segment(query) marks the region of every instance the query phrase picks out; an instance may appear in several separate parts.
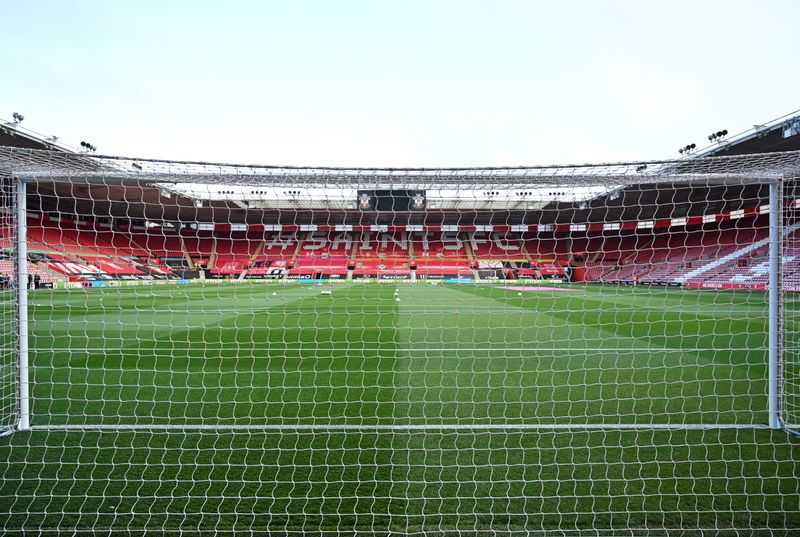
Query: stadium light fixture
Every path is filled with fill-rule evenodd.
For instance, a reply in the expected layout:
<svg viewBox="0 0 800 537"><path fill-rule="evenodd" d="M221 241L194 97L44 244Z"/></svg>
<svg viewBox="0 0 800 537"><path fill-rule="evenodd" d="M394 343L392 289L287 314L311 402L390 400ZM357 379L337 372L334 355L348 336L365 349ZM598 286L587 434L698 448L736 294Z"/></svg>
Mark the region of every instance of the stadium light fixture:
<svg viewBox="0 0 800 537"><path fill-rule="evenodd" d="M688 154L694 151L697 147L695 143L691 143L679 149L679 153L683 155L684 154Z"/></svg>
<svg viewBox="0 0 800 537"><path fill-rule="evenodd" d="M727 129L722 129L724 130L718 131L713 133L708 136L708 140L711 142L721 142L724 137L727 136L728 132Z"/></svg>
<svg viewBox="0 0 800 537"><path fill-rule="evenodd" d="M783 125L782 134L782 138L789 138L796 135L800 134L800 118L794 118Z"/></svg>
<svg viewBox="0 0 800 537"><path fill-rule="evenodd" d="M90 152L95 152L97 147L88 142L82 141L81 140L80 145L85 151Z"/></svg>
<svg viewBox="0 0 800 537"><path fill-rule="evenodd" d="M25 118L23 115L16 112L15 111L12 115L14 125L21 123Z"/></svg>

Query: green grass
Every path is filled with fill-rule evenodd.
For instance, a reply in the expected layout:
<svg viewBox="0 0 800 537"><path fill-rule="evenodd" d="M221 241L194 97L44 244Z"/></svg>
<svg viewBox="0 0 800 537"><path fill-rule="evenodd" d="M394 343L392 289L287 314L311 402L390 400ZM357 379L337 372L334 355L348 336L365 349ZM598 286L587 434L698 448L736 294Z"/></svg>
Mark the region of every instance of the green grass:
<svg viewBox="0 0 800 537"><path fill-rule="evenodd" d="M0 438L0 516L6 533L59 528L76 532L145 530L388 534L540 533L648 535L710 533L790 535L800 530L800 438L750 426L766 424L766 296L762 293L572 285L567 292L518 292L485 285L336 284L328 298L315 286L247 284L33 292L30 297L34 430ZM545 429L565 425L739 425L740 429L682 430ZM786 333L796 334L796 303L789 303L786 318Z"/></svg>

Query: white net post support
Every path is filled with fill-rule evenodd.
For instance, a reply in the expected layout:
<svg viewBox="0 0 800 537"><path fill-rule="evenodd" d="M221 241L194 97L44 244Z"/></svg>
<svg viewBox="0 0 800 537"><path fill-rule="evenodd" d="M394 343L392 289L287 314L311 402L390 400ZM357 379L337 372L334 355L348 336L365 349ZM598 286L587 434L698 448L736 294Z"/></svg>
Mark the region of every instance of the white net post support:
<svg viewBox="0 0 800 537"><path fill-rule="evenodd" d="M15 429L18 413L18 375L15 331L17 324L14 317L16 308L12 286L13 270L9 270L10 253L6 250L12 246L10 239L13 235L13 228L15 219L13 214L14 198L14 188L10 177L0 173L0 245L1 249L0 256L6 272L0 275L0 436L10 435Z"/></svg>
<svg viewBox="0 0 800 537"><path fill-rule="evenodd" d="M27 256L27 184L23 179L14 178L14 247L13 251L15 276L14 288L15 292L15 310L17 366L17 392L18 396L17 409L18 415L15 429L22 431L30 429L30 412L28 326L28 279Z"/></svg>
<svg viewBox="0 0 800 537"><path fill-rule="evenodd" d="M782 221L783 209L782 205L781 181L772 181L769 188L769 284L768 298L769 306L768 399L768 417L769 427L773 429L781 429L779 384L780 364L782 355L781 342L781 324L780 320L782 291L781 280L782 233Z"/></svg>

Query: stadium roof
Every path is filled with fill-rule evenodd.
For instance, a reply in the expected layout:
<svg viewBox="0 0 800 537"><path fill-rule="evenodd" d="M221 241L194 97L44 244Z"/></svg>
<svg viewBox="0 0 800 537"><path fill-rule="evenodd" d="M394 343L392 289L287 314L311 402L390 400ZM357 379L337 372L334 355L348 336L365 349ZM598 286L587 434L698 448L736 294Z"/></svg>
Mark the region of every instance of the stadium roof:
<svg viewBox="0 0 800 537"><path fill-rule="evenodd" d="M59 151L72 153L78 150L60 141L57 136L46 137L46 136L26 128L16 121L4 121L0 120L0 146Z"/></svg>
<svg viewBox="0 0 800 537"><path fill-rule="evenodd" d="M701 182L707 184L758 182L771 178L796 177L800 174L800 151L739 156L710 157L674 160L572 165L469 168L349 168L252 165L139 159L8 147L0 147L0 172L35 182L60 182L94 184L158 184L181 183L189 184L324 188L348 187L395 188L420 188L457 187L466 189L502 187L506 188L615 186L665 182Z"/></svg>
<svg viewBox="0 0 800 537"><path fill-rule="evenodd" d="M800 174L800 151L754 155L611 164L544 167L427 169L360 169L253 166L134 159L0 147L0 173L30 179L29 207L36 211L158 221L253 223L276 223L288 219L296 223L356 223L383 224L403 219L407 223L523 223L594 222L651 218L674 218L737 210L762 203L766 196L766 180L781 177L794 181ZM198 188L215 188L231 184L272 189L279 187L321 188L335 191L349 188L416 187L459 193L457 197L419 213L364 213L342 202L344 196L331 196L328 204L299 203L290 197L270 207L253 195L247 200L198 198L165 191L165 185L190 184ZM580 204L570 198L496 203L476 200L475 194L491 188L549 188L558 193L593 186L605 188L607 193ZM464 199L473 199L473 206L457 204Z"/></svg>
<svg viewBox="0 0 800 537"><path fill-rule="evenodd" d="M761 125L754 125L753 129L748 130L736 135L723 138L696 153L694 157L724 156L793 151L800 150L800 109Z"/></svg>
<svg viewBox="0 0 800 537"><path fill-rule="evenodd" d="M429 204L425 213L405 216L411 221L453 221L522 223L526 222L595 221L633 217L677 217L726 210L738 210L740 203L761 203L767 194L759 183L774 177L787 178L786 195L795 197L796 178L800 175L800 115L792 113L720 142L687 157L674 160L587 165L427 169L421 168L348 168L226 164L155 160L93 155L8 122L0 122L0 144L14 147L0 147L0 175L15 175L35 182L37 196L28 196L33 211L70 212L136 219L186 221L275 222L290 215L296 222L313 222L324 211L329 221L387 222L387 214L358 214L355 202L357 189L420 189L426 191ZM751 154L759 149L767 154Z"/></svg>

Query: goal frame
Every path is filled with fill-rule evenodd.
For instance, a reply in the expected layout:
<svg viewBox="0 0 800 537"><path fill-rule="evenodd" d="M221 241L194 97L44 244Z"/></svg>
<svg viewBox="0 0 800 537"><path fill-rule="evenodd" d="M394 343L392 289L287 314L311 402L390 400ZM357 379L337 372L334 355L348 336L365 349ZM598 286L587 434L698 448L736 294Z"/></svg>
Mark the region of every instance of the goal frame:
<svg viewBox="0 0 800 537"><path fill-rule="evenodd" d="M612 184L634 167L639 173L651 166L664 168L687 165L693 170L683 182L690 183L693 172L701 182L711 176L702 173L702 166L691 164L692 160L640 162L587 166L512 168L397 169L368 170L362 169L278 167L136 160L117 157L77 155L62 157L50 152L0 148L0 165L4 160L11 165L6 171L13 187L13 256L15 281L13 285L15 354L17 394L15 423L0 434L36 429L31 410L31 388L28 339L29 325L27 276L27 185L39 182L70 182L77 178L83 183L124 185L129 182L174 183L187 178L207 183L211 174L242 180L241 184L249 184L254 180L265 181L309 179L328 184L406 185L416 180L457 184L466 180L471 184L488 184L494 181L525 186L545 183L556 184L564 177L587 177L586 170L601 170L597 177L601 183ZM769 185L769 199L768 372L767 384L768 422L760 426L786 431L799 436L798 424L788 423L782 417L781 401L783 352L782 339L783 288L782 273L783 185L787 176L785 168L779 174L771 170L761 176L749 173L743 182ZM769 154L698 159L694 162L752 159L755 165L771 158ZM800 176L800 152L792 152L790 177ZM634 426L605 424L602 429L630 429ZM568 423L565 428L593 428ZM48 169L47 159L53 157L54 169ZM21 170L15 169L14 160L24 163ZM131 163L136 170L132 173L128 167ZM687 425L669 428L693 428ZM719 176L725 181L724 171Z"/></svg>
<svg viewBox="0 0 800 537"><path fill-rule="evenodd" d="M14 277L12 281L13 303L13 341L16 388L15 421L0 431L0 437L18 431L27 431L31 429L31 419L28 332L28 281L27 258L27 181L18 177L12 177L12 205L11 209L13 234L12 255Z"/></svg>

